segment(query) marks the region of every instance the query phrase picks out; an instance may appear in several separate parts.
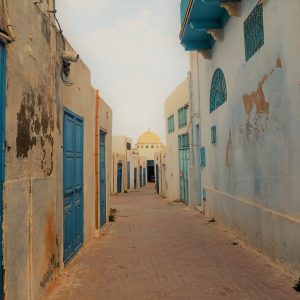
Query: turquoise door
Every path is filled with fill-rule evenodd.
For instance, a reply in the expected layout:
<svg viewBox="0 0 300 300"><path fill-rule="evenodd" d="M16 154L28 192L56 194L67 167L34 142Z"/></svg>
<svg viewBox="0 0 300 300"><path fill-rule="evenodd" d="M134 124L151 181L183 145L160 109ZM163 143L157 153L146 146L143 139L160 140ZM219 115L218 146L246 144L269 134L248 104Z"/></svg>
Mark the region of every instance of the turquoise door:
<svg viewBox="0 0 300 300"><path fill-rule="evenodd" d="M6 83L6 52L5 45L0 42L0 259L1 263L0 268L0 300L3 296L3 263L2 240L2 234L3 234L2 230L3 212L3 186L5 175L5 105Z"/></svg>
<svg viewBox="0 0 300 300"><path fill-rule="evenodd" d="M64 113L63 145L63 187L64 227L64 262L67 262L79 249L83 243L83 162L83 119L65 108Z"/></svg>
<svg viewBox="0 0 300 300"><path fill-rule="evenodd" d="M117 193L121 193L122 191L122 163L118 163L117 170Z"/></svg>
<svg viewBox="0 0 300 300"><path fill-rule="evenodd" d="M143 187L143 177L142 166L140 166L140 187Z"/></svg>
<svg viewBox="0 0 300 300"><path fill-rule="evenodd" d="M99 165L100 171L100 199L100 227L102 227L106 222L106 133L102 131L100 131L100 167Z"/></svg>
<svg viewBox="0 0 300 300"><path fill-rule="evenodd" d="M179 158L179 180L180 196L180 200L181 200L187 203L189 202L189 165L190 159L189 138L189 134L185 134L183 135L178 136Z"/></svg>
<svg viewBox="0 0 300 300"><path fill-rule="evenodd" d="M134 188L137 189L137 168L134 168Z"/></svg>
<svg viewBox="0 0 300 300"><path fill-rule="evenodd" d="M157 164L156 167L156 176L155 181L156 179L155 183L156 181L156 191L158 195L159 193L159 168Z"/></svg>
<svg viewBox="0 0 300 300"><path fill-rule="evenodd" d="M127 189L130 190L130 162L127 162Z"/></svg>

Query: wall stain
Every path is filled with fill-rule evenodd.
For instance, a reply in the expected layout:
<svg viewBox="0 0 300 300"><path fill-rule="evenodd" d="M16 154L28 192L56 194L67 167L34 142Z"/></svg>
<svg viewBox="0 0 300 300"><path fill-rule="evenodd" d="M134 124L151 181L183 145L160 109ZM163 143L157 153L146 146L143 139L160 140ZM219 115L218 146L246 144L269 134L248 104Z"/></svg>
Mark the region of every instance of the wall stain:
<svg viewBox="0 0 300 300"><path fill-rule="evenodd" d="M48 213L46 218L45 235L45 240L44 244L45 248L45 260L48 261L48 267L46 272L43 277L42 281L40 282L40 286L44 288L48 282L54 279L55 272L56 266L56 260L55 256L53 252L55 248L55 239L53 213Z"/></svg>
<svg viewBox="0 0 300 300"><path fill-rule="evenodd" d="M226 167L229 167L231 164L231 159L232 143L232 134L231 129L230 127L229 135L226 148L226 156L225 163Z"/></svg>
<svg viewBox="0 0 300 300"><path fill-rule="evenodd" d="M42 18L41 27L41 31L46 40L48 44L49 45L50 45L51 39L51 31L48 24L48 20L43 16Z"/></svg>
<svg viewBox="0 0 300 300"><path fill-rule="evenodd" d="M16 142L17 158L28 158L30 149L31 150L39 144L41 146L42 154L40 162L41 166L40 166L46 176L51 176L53 169L53 163L54 141L53 135L54 133L54 121L52 109L51 99L43 95L46 89L44 86L40 86L33 90L30 86L23 94L19 111L17 114L17 133Z"/></svg>

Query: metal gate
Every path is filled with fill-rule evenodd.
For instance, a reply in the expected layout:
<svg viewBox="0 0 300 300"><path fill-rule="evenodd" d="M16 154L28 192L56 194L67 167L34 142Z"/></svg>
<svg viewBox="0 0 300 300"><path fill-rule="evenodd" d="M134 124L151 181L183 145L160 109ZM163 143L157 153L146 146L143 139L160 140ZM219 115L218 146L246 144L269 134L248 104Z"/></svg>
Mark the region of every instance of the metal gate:
<svg viewBox="0 0 300 300"><path fill-rule="evenodd" d="M134 168L134 188L137 189L137 168Z"/></svg>
<svg viewBox="0 0 300 300"><path fill-rule="evenodd" d="M106 133L102 131L100 131L100 167L99 165L100 171L100 227L102 227L106 222Z"/></svg>
<svg viewBox="0 0 300 300"><path fill-rule="evenodd" d="M158 195L159 193L159 167L160 166L156 165L156 179L155 177L156 183L156 191Z"/></svg>
<svg viewBox="0 0 300 300"><path fill-rule="evenodd" d="M63 202L64 210L64 262L66 262L76 253L83 243L83 165L83 119L65 108L64 113L63 146L63 184L64 198Z"/></svg>
<svg viewBox="0 0 300 300"><path fill-rule="evenodd" d="M179 179L180 195L180 199L185 202L188 203L189 199L189 165L190 157L189 140L189 136L188 134L178 135L179 158Z"/></svg>
<svg viewBox="0 0 300 300"><path fill-rule="evenodd" d="M2 233L3 210L3 186L5 174L4 170L5 166L5 106L6 84L6 51L5 46L0 40L0 263L1 261L0 268L0 300L3 296L3 264L2 237L3 231Z"/></svg>
<svg viewBox="0 0 300 300"><path fill-rule="evenodd" d="M117 170L117 193L121 193L122 191L122 163L118 163Z"/></svg>

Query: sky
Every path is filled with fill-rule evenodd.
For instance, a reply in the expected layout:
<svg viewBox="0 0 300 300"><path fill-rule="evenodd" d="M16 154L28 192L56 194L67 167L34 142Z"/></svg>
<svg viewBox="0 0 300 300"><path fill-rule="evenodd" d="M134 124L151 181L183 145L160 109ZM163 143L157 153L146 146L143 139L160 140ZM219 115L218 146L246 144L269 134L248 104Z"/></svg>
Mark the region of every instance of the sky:
<svg viewBox="0 0 300 300"><path fill-rule="evenodd" d="M57 15L65 36L89 68L91 72L93 86L99 90L102 97L110 106L113 111L113 135L125 135L131 137L135 142L139 135L145 131L150 130L157 133L165 142L164 102L178 84L186 78L188 70L188 55L180 44L179 38L180 26L180 0L56 0Z"/></svg>

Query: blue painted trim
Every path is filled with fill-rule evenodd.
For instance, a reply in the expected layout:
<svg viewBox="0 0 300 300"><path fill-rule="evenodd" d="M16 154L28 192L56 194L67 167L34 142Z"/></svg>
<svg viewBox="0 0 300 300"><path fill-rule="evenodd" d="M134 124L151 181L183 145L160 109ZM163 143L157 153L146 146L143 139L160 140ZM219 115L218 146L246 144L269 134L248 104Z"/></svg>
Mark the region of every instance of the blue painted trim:
<svg viewBox="0 0 300 300"><path fill-rule="evenodd" d="M3 233L2 229L3 217L3 186L5 179L5 141L6 137L5 133L6 127L6 72L6 45L0 41L0 66L3 66L0 70L0 108L1 114L0 119L1 117L0 124L0 131L1 141L0 139L1 147L1 157L0 161L1 165L0 184L0 227L1 225L0 234L0 259L1 263L0 268L0 300L2 300L3 294L3 280L4 282L3 273Z"/></svg>

